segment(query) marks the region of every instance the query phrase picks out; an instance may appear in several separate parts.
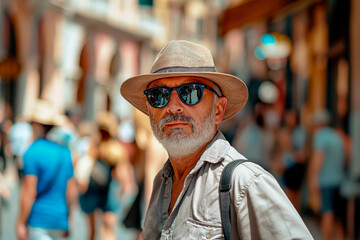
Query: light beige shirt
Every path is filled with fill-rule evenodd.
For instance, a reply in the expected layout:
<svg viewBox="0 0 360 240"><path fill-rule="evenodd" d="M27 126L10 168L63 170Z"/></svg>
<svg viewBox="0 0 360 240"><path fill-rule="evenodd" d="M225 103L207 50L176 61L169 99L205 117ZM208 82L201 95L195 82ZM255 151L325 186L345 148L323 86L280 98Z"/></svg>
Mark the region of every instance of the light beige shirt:
<svg viewBox="0 0 360 240"><path fill-rule="evenodd" d="M225 139L222 133L218 132L215 137L185 180L183 188L170 215L168 213L171 197L173 168L168 160L154 180L153 191L144 223L144 239L223 239L223 236L219 204L219 181L223 168L231 161L245 158L232 147ZM303 221L273 176L256 164L249 162L245 162L236 168L232 176L231 201L231 233L232 239L264 239L268 240L281 239L313 239Z"/></svg>

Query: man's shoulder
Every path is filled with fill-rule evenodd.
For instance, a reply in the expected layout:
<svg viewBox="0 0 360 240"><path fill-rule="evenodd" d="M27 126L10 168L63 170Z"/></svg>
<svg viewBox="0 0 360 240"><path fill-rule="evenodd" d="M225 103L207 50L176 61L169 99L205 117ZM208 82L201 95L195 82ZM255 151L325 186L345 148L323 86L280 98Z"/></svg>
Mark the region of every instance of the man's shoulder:
<svg viewBox="0 0 360 240"><path fill-rule="evenodd" d="M42 144L40 140L41 139L37 139L33 141L27 149L24 156L25 157L29 155L31 155L35 153L39 148L40 145L40 148Z"/></svg>
<svg viewBox="0 0 360 240"><path fill-rule="evenodd" d="M224 167L230 163L230 162L238 160L244 160L244 162L243 162L233 169L232 178L232 184L238 185L238 186L242 187L246 185L260 177L264 176L266 177L270 177L270 179L274 179L273 176L262 167L258 164L247 159L243 156L241 154L237 154L237 158L230 158L224 159L223 165Z"/></svg>
<svg viewBox="0 0 360 240"><path fill-rule="evenodd" d="M236 168L234 170L234 175L237 176L244 176L248 175L252 177L256 175L257 176L263 174L269 174L267 171L258 164L249 160L247 160L241 164Z"/></svg>
<svg viewBox="0 0 360 240"><path fill-rule="evenodd" d="M232 162L239 160L241 161L241 164L237 165L233 170L234 174L246 174L244 173L253 174L258 174L266 172L260 165L246 158L242 155L241 154L236 158L225 158L222 164L224 167L231 163Z"/></svg>

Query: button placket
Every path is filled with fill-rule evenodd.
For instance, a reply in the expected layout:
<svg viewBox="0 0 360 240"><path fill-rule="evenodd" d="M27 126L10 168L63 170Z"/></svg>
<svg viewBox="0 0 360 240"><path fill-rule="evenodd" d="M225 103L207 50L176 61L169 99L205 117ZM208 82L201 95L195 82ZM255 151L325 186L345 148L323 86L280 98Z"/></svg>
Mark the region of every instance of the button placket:
<svg viewBox="0 0 360 240"><path fill-rule="evenodd" d="M170 195L171 189L172 187L171 180L168 179L170 178L167 178L164 183L164 194L162 196L163 199L162 204L162 220L165 221L167 220L169 216L168 211L170 204L171 198L169 197Z"/></svg>

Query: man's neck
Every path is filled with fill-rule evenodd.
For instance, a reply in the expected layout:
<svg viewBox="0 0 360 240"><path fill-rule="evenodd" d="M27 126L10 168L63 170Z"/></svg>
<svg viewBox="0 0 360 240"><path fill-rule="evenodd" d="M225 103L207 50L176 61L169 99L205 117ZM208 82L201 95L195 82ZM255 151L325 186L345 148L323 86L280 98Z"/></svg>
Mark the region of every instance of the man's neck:
<svg viewBox="0 0 360 240"><path fill-rule="evenodd" d="M208 142L192 154L182 157L174 158L170 156L169 158L173 168L174 172L173 181L175 181L184 180L191 170L193 169L208 145L210 143Z"/></svg>
<svg viewBox="0 0 360 240"><path fill-rule="evenodd" d="M190 172L196 165L198 161L202 155L213 138L211 140L206 143L201 147L193 153L186 156L182 157L175 158L170 155L169 158L172 165L174 172L173 179L173 183L170 206L168 210L169 214L171 213L176 202L176 201L180 194L183 188L184 184L186 178ZM217 131L216 130L213 137L215 136Z"/></svg>

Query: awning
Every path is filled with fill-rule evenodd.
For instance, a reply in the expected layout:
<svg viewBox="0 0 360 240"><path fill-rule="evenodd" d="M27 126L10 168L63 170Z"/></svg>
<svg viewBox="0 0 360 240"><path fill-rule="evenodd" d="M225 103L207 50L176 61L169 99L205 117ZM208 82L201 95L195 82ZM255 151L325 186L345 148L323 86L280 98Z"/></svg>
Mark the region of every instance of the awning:
<svg viewBox="0 0 360 240"><path fill-rule="evenodd" d="M294 12L296 10L303 9L317 2L321 2L323 0L244 0L231 6L224 10L220 16L219 21L219 25L220 35L223 36L231 30L240 28L250 23L258 21L265 21L274 17L275 16L282 14Z"/></svg>

